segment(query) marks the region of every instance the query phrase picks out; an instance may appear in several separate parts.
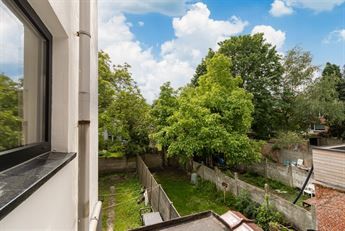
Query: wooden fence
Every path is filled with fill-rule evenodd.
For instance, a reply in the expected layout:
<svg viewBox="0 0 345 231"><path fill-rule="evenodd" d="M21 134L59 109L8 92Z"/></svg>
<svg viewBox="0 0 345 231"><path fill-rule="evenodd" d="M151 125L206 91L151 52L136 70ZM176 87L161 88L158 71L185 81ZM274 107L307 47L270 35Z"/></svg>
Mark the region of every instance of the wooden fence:
<svg viewBox="0 0 345 231"><path fill-rule="evenodd" d="M140 183L147 189L148 194L148 198L153 210L159 212L161 215L163 220L166 221L171 219L180 217L179 213L174 206L161 186L155 179L148 168L145 163L140 156L137 156L137 170L139 178Z"/></svg>

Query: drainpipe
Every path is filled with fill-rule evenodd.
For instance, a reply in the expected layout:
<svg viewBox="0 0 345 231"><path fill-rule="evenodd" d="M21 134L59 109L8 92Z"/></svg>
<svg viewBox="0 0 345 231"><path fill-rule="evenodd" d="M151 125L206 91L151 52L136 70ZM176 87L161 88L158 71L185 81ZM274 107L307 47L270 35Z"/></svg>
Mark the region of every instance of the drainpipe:
<svg viewBox="0 0 345 231"><path fill-rule="evenodd" d="M78 130L79 136L78 159L78 167L79 171L78 178L78 230L84 231L89 229L90 201L89 183L90 179L90 142L89 138L90 122L90 69L90 46L91 42L90 25L90 14L91 2L88 0L80 0L79 31L78 30L79 42L79 107Z"/></svg>

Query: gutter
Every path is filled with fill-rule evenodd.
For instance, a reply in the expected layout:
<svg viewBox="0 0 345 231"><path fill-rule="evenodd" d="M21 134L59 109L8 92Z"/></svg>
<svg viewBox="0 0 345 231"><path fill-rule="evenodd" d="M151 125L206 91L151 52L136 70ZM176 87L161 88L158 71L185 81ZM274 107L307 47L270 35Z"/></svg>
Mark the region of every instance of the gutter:
<svg viewBox="0 0 345 231"><path fill-rule="evenodd" d="M91 9L95 0L79 0L79 31L76 33L79 38L79 99L78 106L79 104L78 125L79 140L78 155L78 171L79 169L78 178L78 230L82 231L91 230L89 231L101 230L101 224L99 221L100 217L101 205L102 204L99 200L95 205L90 203L90 194L91 169L90 160L93 153L90 153L91 143L90 125L91 123L91 99L90 94L91 90L90 86L91 80L95 77L90 75L94 74L91 69L91 64L92 52L91 48L93 36L98 36L90 33L91 29ZM89 213L92 208L94 208L92 214Z"/></svg>

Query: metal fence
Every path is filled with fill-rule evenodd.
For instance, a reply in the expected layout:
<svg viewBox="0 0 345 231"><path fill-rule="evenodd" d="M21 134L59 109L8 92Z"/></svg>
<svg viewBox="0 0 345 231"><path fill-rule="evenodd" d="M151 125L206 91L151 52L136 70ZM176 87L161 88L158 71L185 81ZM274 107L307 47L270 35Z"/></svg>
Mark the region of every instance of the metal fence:
<svg viewBox="0 0 345 231"><path fill-rule="evenodd" d="M180 217L180 216L176 209L161 186L157 182L140 156L137 156L137 170L139 178L140 183L147 189L149 202L153 210L159 212L165 222L166 221L171 219Z"/></svg>

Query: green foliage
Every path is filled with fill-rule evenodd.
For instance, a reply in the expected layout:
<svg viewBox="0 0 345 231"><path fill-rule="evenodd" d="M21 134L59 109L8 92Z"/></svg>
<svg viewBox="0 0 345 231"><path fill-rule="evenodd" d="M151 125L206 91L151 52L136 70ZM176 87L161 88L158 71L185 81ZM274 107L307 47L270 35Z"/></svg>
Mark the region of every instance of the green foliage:
<svg viewBox="0 0 345 231"><path fill-rule="evenodd" d="M214 184L208 181L203 181L198 178L198 185L192 185L190 182L190 178L184 173L186 172L175 170L171 170L160 171L156 173L155 177L160 185L161 184L168 196L174 204L175 207L181 216L189 215L194 213L203 212L208 210L212 210L218 214L222 214L226 212L233 207L235 201L235 197L231 194L226 194L226 202L224 205L223 196L223 192L217 190Z"/></svg>
<svg viewBox="0 0 345 231"><path fill-rule="evenodd" d="M266 231L270 230L269 229L269 223L274 222L280 223L282 220L282 216L279 212L275 211L273 207L269 204L269 198L266 194L264 203L259 207L257 211L256 222Z"/></svg>
<svg viewBox="0 0 345 231"><path fill-rule="evenodd" d="M283 61L284 74L281 83L282 87L280 97L279 108L281 115L281 122L278 130L297 130L301 131L306 129L306 123L309 127L310 122L305 118L304 119L300 112L300 109L296 110L297 106L299 103L300 99L299 99L305 88L311 84L314 72L318 70L318 67L312 64L312 57L310 52L303 51L300 47L296 47L288 51Z"/></svg>
<svg viewBox="0 0 345 231"><path fill-rule="evenodd" d="M289 201L293 201L297 196L299 193L299 189L294 188L286 185L278 181L267 178L266 178L255 173L248 172L244 174L239 175L240 179L248 183L264 189L265 184L268 184L270 189L272 189L271 192ZM302 196L297 203L299 206L303 206L302 205L303 200L308 199L308 195L302 195ZM285 193L280 193L275 190L278 190Z"/></svg>
<svg viewBox="0 0 345 231"><path fill-rule="evenodd" d="M321 118L325 118L327 125L332 125L339 124L345 120L345 102L340 100L339 99L339 95L336 89L337 84L339 83L339 79L333 78L322 77L315 80L311 85L307 87L305 91L297 97L297 101L295 109L297 117L296 120L298 119L300 128L305 130L309 127L311 123L319 123Z"/></svg>
<svg viewBox="0 0 345 231"><path fill-rule="evenodd" d="M139 211L142 208L146 208L144 203L137 203L138 198L142 197L141 190L141 186L136 175L134 174L110 174L106 175L101 175L99 178L99 196L103 203L102 208L102 230L106 230L108 213L110 209L113 209L115 214L114 225L115 231L120 231L127 230L139 227L143 224L142 223ZM111 197L115 197L114 200L116 205L112 208L108 209L103 209L109 205L109 201ZM111 195L110 190L110 186L115 186L115 195Z"/></svg>
<svg viewBox="0 0 345 231"><path fill-rule="evenodd" d="M290 229L277 222L269 222L269 231L292 231L295 229Z"/></svg>
<svg viewBox="0 0 345 231"><path fill-rule="evenodd" d="M231 77L242 76L243 81L240 85L253 95L253 103L255 108L253 116L254 120L252 126L251 126L257 138L268 138L275 129L275 124L278 124L277 109L276 111L277 100L275 96L278 92L283 69L280 63L280 57L277 52L276 49L265 41L262 34L234 36L224 41L219 43L220 47L217 53L222 54L230 58L232 65L228 69ZM209 53L199 66L197 67L196 72L192 81L192 85L196 86L201 76L205 74L207 60L213 57L215 52L211 51Z"/></svg>
<svg viewBox="0 0 345 231"><path fill-rule="evenodd" d="M127 155L140 154L147 150L149 142L148 136L150 125L149 106L145 101L137 85L132 78L129 72L129 64L115 66L111 67L110 57L102 51L99 54L99 149L117 153L123 153Z"/></svg>
<svg viewBox="0 0 345 231"><path fill-rule="evenodd" d="M285 149L290 149L296 146L296 145L300 145L306 143L306 141L303 137L303 136L295 132L289 131L280 131L277 136L277 138L275 144L278 147L276 148L282 149L287 148Z"/></svg>
<svg viewBox="0 0 345 231"><path fill-rule="evenodd" d="M14 81L10 78L0 73L0 151L11 149L17 147L21 145L22 133L22 120L19 114L20 102L20 97L22 94L22 84Z"/></svg>
<svg viewBox="0 0 345 231"><path fill-rule="evenodd" d="M168 118L172 116L175 111L178 110L177 92L170 86L170 82L168 82L163 84L160 88L160 94L157 100L154 101L152 108L150 112L152 118L153 126L153 130L150 136L155 143L157 147L162 147L158 149L166 150L170 144L165 131L165 127L169 126Z"/></svg>
<svg viewBox="0 0 345 231"><path fill-rule="evenodd" d="M252 102L252 95L239 86L242 82L240 77L233 78L230 73L231 62L228 58L221 54L217 54L206 62L207 66L207 73L199 78L198 87L187 87L183 89L178 99L179 108L168 120L169 126L164 129L166 136L169 140L168 155L173 156L178 156L181 160L186 161L194 156L211 156L214 154L224 154L226 160L228 164L232 165L240 163L248 163L258 161L260 157L260 151L262 143L250 140L247 136L252 120L251 116L254 109Z"/></svg>
<svg viewBox="0 0 345 231"><path fill-rule="evenodd" d="M235 207L237 211L239 211L244 214L247 218L251 219L255 219L255 218L257 214L258 204L252 201L248 192L246 191L241 191L239 195L236 198Z"/></svg>
<svg viewBox="0 0 345 231"><path fill-rule="evenodd" d="M215 54L215 53L211 48L210 50L209 48L208 53L205 58L203 58L201 62L197 67L194 74L192 79L191 81L191 85L195 87L196 86L198 86L198 81L200 76L205 75L207 72L206 61L212 58Z"/></svg>

